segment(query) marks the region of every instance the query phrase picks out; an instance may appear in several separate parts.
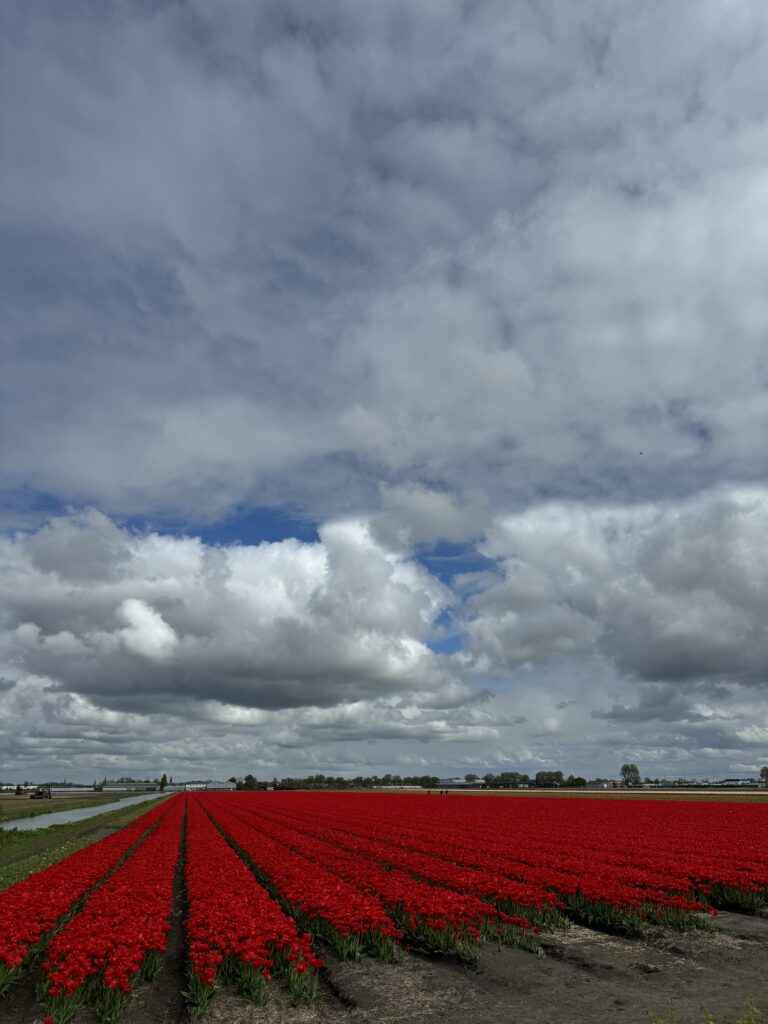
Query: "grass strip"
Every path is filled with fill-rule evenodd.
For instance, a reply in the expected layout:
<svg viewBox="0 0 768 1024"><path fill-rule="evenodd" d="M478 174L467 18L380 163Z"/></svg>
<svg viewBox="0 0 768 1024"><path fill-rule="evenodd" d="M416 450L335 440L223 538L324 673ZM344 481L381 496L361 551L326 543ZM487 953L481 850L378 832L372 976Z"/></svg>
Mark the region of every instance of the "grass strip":
<svg viewBox="0 0 768 1024"><path fill-rule="evenodd" d="M83 821L51 826L26 831L0 830L0 892L34 873L42 870L83 848L93 844L104 836L105 831L113 831L123 828L141 815L153 809L165 797L158 797L158 801L149 801L109 811Z"/></svg>
<svg viewBox="0 0 768 1024"><path fill-rule="evenodd" d="M0 824L19 819L27 819L72 810L94 807L120 801L138 794L134 792L96 794L92 796L74 797L70 800L66 797L54 798L50 800L32 801L18 798L8 799L0 799Z"/></svg>

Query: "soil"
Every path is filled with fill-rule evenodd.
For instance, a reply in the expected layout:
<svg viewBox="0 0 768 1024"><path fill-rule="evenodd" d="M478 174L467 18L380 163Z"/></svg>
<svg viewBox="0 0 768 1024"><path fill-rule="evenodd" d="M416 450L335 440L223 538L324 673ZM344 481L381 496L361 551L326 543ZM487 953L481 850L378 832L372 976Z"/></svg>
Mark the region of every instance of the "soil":
<svg viewBox="0 0 768 1024"><path fill-rule="evenodd" d="M270 1003L264 1007L252 1006L233 989L221 987L203 1017L203 1024L481 1024L505 1024L523 1018L527 1024L592 1024L596 1022L647 1024L658 1018L670 1021L670 1006L674 1003L674 1024L703 1024L709 1013L718 1024L733 1024L744 1013L748 1000L768 1013L768 911L752 915L721 912L710 931L650 933L641 939L609 935L579 926L543 938L545 957L539 958L527 951L487 945L476 967L404 952L395 964L367 958L357 963L341 962L326 950L318 1000L312 1007L293 1007L281 983L270 982ZM162 971L152 984L139 986L123 1020L124 1024L190 1024L191 1018L183 1002L185 952L182 922L181 881L178 877L167 960ZM16 985L0 1004L0 1024L37 1024L41 1011L35 1000L35 975ZM84 1007L72 1024L97 1024L94 1013Z"/></svg>
<svg viewBox="0 0 768 1024"><path fill-rule="evenodd" d="M765 1012L768 1008L768 917L721 913L712 931L681 934L663 933L636 939L612 936L574 925L566 932L544 938L545 958L520 950L487 945L476 968L404 953L400 963L386 964L368 958L359 963L342 963L327 955L321 995L313 1008L292 1009L282 993L265 1008L250 1007L231 991L218 992L205 1019L210 1024L423 1024L505 1024L521 1018L528 1024L592 1024L599 1021L647 1024L659 1017L669 1019L670 1005L674 1001L676 1024L701 1024L708 1012L720 1024L732 1024L742 1014L749 999Z"/></svg>
<svg viewBox="0 0 768 1024"><path fill-rule="evenodd" d="M186 986L186 975L185 968L187 953L184 924L185 910L185 895L183 857L185 830L183 825L181 840L181 854L176 865L170 921L170 926L162 970L152 982L138 987L121 1024L178 1024L189 1019L183 993Z"/></svg>

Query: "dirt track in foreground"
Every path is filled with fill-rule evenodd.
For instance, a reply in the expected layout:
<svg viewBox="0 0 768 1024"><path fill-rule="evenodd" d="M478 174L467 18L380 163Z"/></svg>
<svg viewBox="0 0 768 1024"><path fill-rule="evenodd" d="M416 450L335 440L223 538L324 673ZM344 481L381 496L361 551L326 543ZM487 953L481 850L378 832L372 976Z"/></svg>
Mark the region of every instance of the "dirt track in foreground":
<svg viewBox="0 0 768 1024"><path fill-rule="evenodd" d="M253 1006L228 989L219 990L203 1020L209 1024L465 1024L510 1024L511 1020L534 1024L584 1024L596 1022L647 1024L659 1016L668 1019L671 1000L675 1002L675 1024L702 1024L709 1013L718 1024L734 1024L750 999L763 1011L763 1020L768 1021L768 915L720 914L712 932L666 933L644 940L612 936L577 926L542 940L547 954L542 960L525 951L487 945L476 968L405 953L399 963L387 964L369 958L357 963L341 963L327 953L320 995L314 1007L292 1008L281 985L271 983L271 1001L265 1008ZM191 1020L179 997L184 985L182 936L177 905L169 961L164 972L152 985L140 986L123 1020L124 1024L180 1024ZM31 978L0 1004L0 1024L32 1024L40 1019ZM96 1024L96 1016L84 1008L72 1024Z"/></svg>
<svg viewBox="0 0 768 1024"><path fill-rule="evenodd" d="M528 1024L573 1024L620 1021L629 1024L649 1024L654 1017L666 1017L674 999L678 1024L701 1024L708 1012L720 1024L731 1024L741 1015L748 999L768 1012L768 917L722 913L712 932L661 935L648 941L611 936L574 925L568 932L544 938L546 958L540 959L525 951L487 946L476 969L406 954L400 964L385 964L368 959L358 963L338 963L330 958L321 996L314 1008L294 1009L282 998L263 1008L247 1006L235 993L219 992L206 1018L211 1024L429 1024L504 1024L521 1019Z"/></svg>
<svg viewBox="0 0 768 1024"><path fill-rule="evenodd" d="M668 1021L671 1001L675 1004L674 1024L704 1024L708 1014L719 1024L733 1024L742 1015L749 999L763 1011L763 1021L768 1024L768 909L754 915L721 912L712 930L681 934L664 931L645 939L615 936L574 925L567 931L541 937L546 956L540 959L525 951L487 944L475 969L456 962L403 953L399 963L389 964L367 958L358 963L342 963L326 952L319 998L313 1007L291 1007L285 989L277 982L270 983L271 999L266 1007L251 1006L235 990L219 989L203 1019L203 1024L468 1024L507 1024L519 1020L529 1024L591 1024L595 1022L649 1024L657 1017ZM165 969L152 984L139 986L121 1024L189 1024L191 1019L180 995L185 986L182 908L177 892ZM0 1024L38 1024L41 1011L35 995L35 983L42 980L38 968L0 1001ZM76 1015L73 1024L97 1024L95 1013L86 1007Z"/></svg>

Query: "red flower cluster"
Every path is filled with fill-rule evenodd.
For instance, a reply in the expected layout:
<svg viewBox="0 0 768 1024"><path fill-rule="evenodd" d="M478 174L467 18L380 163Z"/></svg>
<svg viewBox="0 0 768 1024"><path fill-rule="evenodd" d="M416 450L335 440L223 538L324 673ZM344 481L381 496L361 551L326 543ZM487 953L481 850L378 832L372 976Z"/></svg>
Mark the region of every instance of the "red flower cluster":
<svg viewBox="0 0 768 1024"><path fill-rule="evenodd" d="M552 799L526 796L502 799L426 799L422 796L375 794L296 794L251 794L234 805L272 839L307 856L365 889L371 884L389 906L379 875L351 874L354 862L398 868L403 873L467 895L472 894L542 925L559 922L558 906L574 918L632 927L646 920L678 927L696 926L702 909L715 913L712 905L752 907L768 899L768 806L761 804ZM397 872L387 872L390 892ZM220 794L219 804L224 805L232 799ZM311 847L310 840L326 844Z"/></svg>
<svg viewBox="0 0 768 1024"><path fill-rule="evenodd" d="M150 960L155 961L165 950L172 896L174 871L180 850L180 832L184 807L184 797L175 797L162 808L164 813L156 827L130 857L88 899L83 910L49 941L43 967L48 983L49 1006L55 1019L61 1013L68 998L82 999L81 987L92 978L96 982L88 992L89 997L103 1006L121 995L130 995L133 982L148 954L157 954Z"/></svg>
<svg viewBox="0 0 768 1024"><path fill-rule="evenodd" d="M76 903L126 855L131 848L157 821L166 808L161 806L143 815L122 830L17 883L0 894L0 993L13 981L28 954L36 950L59 920L72 910Z"/></svg>
<svg viewBox="0 0 768 1024"><path fill-rule="evenodd" d="M322 962L312 952L309 935L299 933L295 922L284 914L277 902L270 897L211 822L196 800L191 798L188 807L185 873L189 907L186 925L192 978L191 991L197 1005L205 1005L219 970L230 957L237 981L248 986L261 1002L266 994L253 976L256 971L263 978L270 978L273 968L284 974L293 989L297 989L297 977L322 966Z"/></svg>
<svg viewBox="0 0 768 1024"><path fill-rule="evenodd" d="M360 832L359 826L338 827L329 822L321 827L298 816L281 814L279 810L272 817L294 829L316 838L321 838L348 851L357 853L391 867L396 867L432 884L436 883L461 892L472 893L484 899L492 899L502 907L525 908L525 915L538 925L561 922L561 916L555 912L562 904L555 894L543 886L519 881L493 870L470 867L450 859L447 851L435 852L433 844L391 826L383 827L377 823L367 824L365 833Z"/></svg>
<svg viewBox="0 0 768 1024"><path fill-rule="evenodd" d="M316 860L309 872L306 859L262 831L255 831L248 819L243 820L231 802L222 805L206 795L203 806L211 809L217 822L231 839L247 856L259 874L291 909L292 913L299 914L304 925L315 930L333 942L336 936L346 940L353 936L359 937L363 947L371 945L376 949L382 940L402 938L402 934L388 916L378 898L345 881ZM360 943L334 943L342 954L359 955Z"/></svg>
<svg viewBox="0 0 768 1024"><path fill-rule="evenodd" d="M553 906L563 907L566 900L573 914L616 924L634 925L652 909L655 921L670 916L670 924L686 913L688 918L706 908L704 904L690 895L694 888L689 878L676 879L674 891L670 892L670 875L620 859L605 858L597 864L587 853L563 851L561 840L556 848L544 842L541 835L524 835L525 850L516 857L509 854L508 841L488 832L464 836L444 830L438 850L434 846L434 834L390 823L384 826L377 822L364 825L350 824L343 829L327 824L324 833L345 849L358 851L383 862L396 864L431 881L493 899L500 907L514 906L532 920L544 925L562 923L561 916L553 913ZM374 841L359 833L361 828L377 837ZM535 863L528 863L534 850ZM590 903L595 906L581 913Z"/></svg>
<svg viewBox="0 0 768 1024"><path fill-rule="evenodd" d="M472 957L487 936L534 947L539 926L555 926L566 916L591 923L633 927L645 921L682 928L700 924L700 910L722 906L752 908L768 901L768 804L546 799L537 797L471 799L379 794L208 794L176 798L135 821L131 826L0 893L0 994L19 975L26 960L49 943L43 968L49 982L45 1024L71 1019L81 1001L94 1000L103 1022L114 1022L138 974L149 976L164 952L183 812L187 805L186 877L190 966L188 999L200 1010L211 997L219 976L235 981L249 998L264 1002L272 973L286 981L295 1002L312 1000L321 961L312 953L310 932L331 942L343 956L390 955L398 938L428 949Z"/></svg>
<svg viewBox="0 0 768 1024"><path fill-rule="evenodd" d="M278 824L271 815L255 814L255 807L244 817L227 812L232 802L226 795L204 797L204 804L236 844L258 863L262 863L264 872L282 894L284 885L290 892L289 903L300 907L307 896L311 907L315 898L314 879L323 871L323 885L328 885L324 876L344 880L362 893L378 897L398 926L420 945L444 951L453 951L472 956L478 952L474 947L486 933L510 939L514 927L515 939L530 926L527 920L504 913L473 895L435 887L420 881L405 871L385 868L374 859L345 851L339 847ZM285 875L285 863L291 864L285 881L275 881ZM337 913L345 913L340 902Z"/></svg>

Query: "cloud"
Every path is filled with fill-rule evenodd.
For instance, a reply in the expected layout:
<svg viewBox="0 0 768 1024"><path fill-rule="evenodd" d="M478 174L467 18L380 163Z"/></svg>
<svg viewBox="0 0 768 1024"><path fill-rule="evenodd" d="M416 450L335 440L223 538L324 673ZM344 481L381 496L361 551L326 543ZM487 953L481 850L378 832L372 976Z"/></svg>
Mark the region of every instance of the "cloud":
<svg viewBox="0 0 768 1024"><path fill-rule="evenodd" d="M470 540L482 533L489 514L481 496L460 503L449 493L428 488L422 485L412 484L390 486L382 484L383 511L373 525L377 535L399 541L407 546L418 544L430 544L436 541L459 542Z"/></svg>
<svg viewBox="0 0 768 1024"><path fill-rule="evenodd" d="M497 562L498 575L484 574L474 581L476 592L469 597L468 639L479 671L504 670L554 657L606 658L621 675L642 681L685 684L730 682L763 687L768 673L766 621L768 586L768 494L763 489L727 489L706 493L682 502L624 507L551 502L499 520L489 532L480 551ZM652 706L650 691L645 694L637 713ZM667 704L666 718L673 716L674 708Z"/></svg>
<svg viewBox="0 0 768 1024"><path fill-rule="evenodd" d="M169 699L216 700L249 708L321 706L382 696L405 696L439 705L444 691L448 705L464 702L471 693L425 642L432 624L450 598L446 589L418 564L383 548L363 522L335 522L321 527L319 544L303 544L295 540L257 546L207 547L198 539L134 533L116 526L96 512L61 517L34 534L3 541L5 626L3 644L8 663L112 707L161 709Z"/></svg>
<svg viewBox="0 0 768 1024"><path fill-rule="evenodd" d="M765 650L763 553L768 526L768 497L759 490L727 490L679 503L622 508L553 503L499 519L480 546L489 569L449 589L399 546L387 547L365 520L337 521L321 526L317 542L286 541L253 545L207 545L198 538L130 530L91 510L67 514L37 530L0 541L2 567L0 670L6 765L47 764L50 771L128 772L147 762L215 775L253 769L269 775L324 770L333 774L397 770L421 758L439 772L459 763L481 769L562 767L582 774L611 773L628 758L655 768L651 774L695 765L699 773L723 774L726 765L764 758L765 684L755 671ZM433 654L426 641L449 606L456 629L465 631L465 647L452 657ZM716 644L723 661L701 659Z"/></svg>
<svg viewBox="0 0 768 1024"><path fill-rule="evenodd" d="M56 765L134 765L161 757L210 765L343 771L424 763L423 742L438 745L446 768L482 755L488 763L545 768L560 758L582 775L609 758L681 765L750 762L765 683L767 404L764 326L768 317L764 100L768 77L768 21L758 8L701 0L533 5L521 2L438 0L371 6L348 0L254 4L241 0L63 5L45 0L9 11L0 43L5 147L0 215L0 434L0 558L0 698L14 727L2 740L27 764L43 712ZM317 541L235 545L235 527L257 508L321 527Z"/></svg>
<svg viewBox="0 0 768 1024"><path fill-rule="evenodd" d="M622 501L694 493L723 479L764 479L766 424L762 329L766 316L762 106L768 34L763 16L710 2L619 4L607 12L600 0L541 13L524 4L452 2L371 10L358 4L145 3L123 1L63 16L53 1L9 15L3 45L4 92L20 99L5 111L10 146L4 164L3 376L0 475L18 520L38 492L121 515L173 516L182 522L214 521L249 503L292 508L322 521L384 510L393 529L427 541L475 536L484 509L496 516L552 495Z"/></svg>
<svg viewBox="0 0 768 1024"><path fill-rule="evenodd" d="M171 657L178 644L178 639L174 631L165 621L162 616L143 600L132 598L123 600L117 611L118 617L126 621L127 625L120 633L120 637L127 648L150 659L163 661Z"/></svg>

